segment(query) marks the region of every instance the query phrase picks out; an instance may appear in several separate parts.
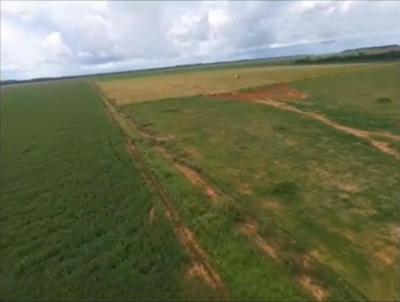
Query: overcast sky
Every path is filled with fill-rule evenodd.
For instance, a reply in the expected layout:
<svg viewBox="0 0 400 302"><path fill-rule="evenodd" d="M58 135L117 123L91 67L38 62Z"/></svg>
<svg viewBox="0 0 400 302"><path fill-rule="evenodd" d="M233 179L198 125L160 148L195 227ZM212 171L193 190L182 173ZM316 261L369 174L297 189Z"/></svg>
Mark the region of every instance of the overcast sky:
<svg viewBox="0 0 400 302"><path fill-rule="evenodd" d="M192 63L310 53L321 53L366 46L400 43L400 1L317 1L229 2L225 1L205 2L123 2L75 1L69 2L53 1L14 1L1 1L1 76L2 80L13 78L22 79L26 78L104 72Z"/></svg>

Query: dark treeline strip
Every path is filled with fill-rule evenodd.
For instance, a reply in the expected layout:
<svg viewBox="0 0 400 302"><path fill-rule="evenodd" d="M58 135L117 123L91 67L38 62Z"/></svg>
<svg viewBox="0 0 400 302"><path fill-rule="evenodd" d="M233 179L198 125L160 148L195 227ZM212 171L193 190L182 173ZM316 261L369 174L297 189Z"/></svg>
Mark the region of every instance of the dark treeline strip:
<svg viewBox="0 0 400 302"><path fill-rule="evenodd" d="M400 60L400 51L389 51L389 52L374 54L368 54L361 52L355 55L339 56L339 55L320 58L313 58L309 57L297 60L293 63L298 64L309 64L332 63L341 63L360 62L364 62L387 61L395 61Z"/></svg>

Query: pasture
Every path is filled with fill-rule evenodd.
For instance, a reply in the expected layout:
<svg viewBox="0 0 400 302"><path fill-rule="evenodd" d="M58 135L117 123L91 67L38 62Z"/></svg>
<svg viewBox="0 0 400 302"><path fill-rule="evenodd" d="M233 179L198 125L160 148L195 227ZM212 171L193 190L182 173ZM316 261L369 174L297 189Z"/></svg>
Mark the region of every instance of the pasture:
<svg viewBox="0 0 400 302"><path fill-rule="evenodd" d="M393 299L399 296L397 263L399 254L398 235L399 224L400 172L399 158L375 146L398 140L399 96L394 84L398 78L398 64L291 82L286 96L273 85L234 93L181 98L123 106L123 110L138 127L137 133L150 153L168 158L179 173L211 199L229 199L237 217L222 228L239 230L247 225L247 232L264 253L295 281L306 274L314 288L314 298L336 299L361 296L372 300ZM347 119L345 131L301 112L323 115L336 123L345 121L325 108L338 108ZM352 115L367 122L374 115L374 127L362 127ZM194 176L184 171L179 164L195 171L204 182L193 180ZM388 104L375 103L378 96L385 96L394 101ZM282 102L294 111L270 105L269 100ZM356 130L367 131L372 138L353 135ZM303 93L299 99L293 98L294 92ZM201 212L187 219L196 221ZM261 284L260 279L255 278L251 284ZM311 262L308 268L298 262ZM211 238L213 229L204 238ZM368 89L360 89L360 85L367 85ZM210 187L218 193L210 194ZM300 280L300 287L308 287ZM229 261L223 256L219 261ZM211 251L216 247L209 243ZM266 270L271 264L264 264ZM263 93L267 102L262 101ZM181 190L174 185L173 190Z"/></svg>

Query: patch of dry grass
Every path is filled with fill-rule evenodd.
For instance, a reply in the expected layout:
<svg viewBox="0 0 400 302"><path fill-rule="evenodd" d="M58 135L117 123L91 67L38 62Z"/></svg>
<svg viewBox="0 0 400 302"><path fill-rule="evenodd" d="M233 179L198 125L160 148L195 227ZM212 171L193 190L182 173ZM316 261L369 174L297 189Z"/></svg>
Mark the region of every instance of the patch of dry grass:
<svg viewBox="0 0 400 302"><path fill-rule="evenodd" d="M255 87L280 82L284 82L314 77L359 69L368 67L370 65L350 64L348 65L323 65L301 66L280 66L254 67L230 69L195 71L191 71L142 77L136 77L98 81L97 83L105 94L119 105L123 105L148 101L180 97L218 93L228 92L250 87ZM241 75L239 78L235 78L235 74Z"/></svg>

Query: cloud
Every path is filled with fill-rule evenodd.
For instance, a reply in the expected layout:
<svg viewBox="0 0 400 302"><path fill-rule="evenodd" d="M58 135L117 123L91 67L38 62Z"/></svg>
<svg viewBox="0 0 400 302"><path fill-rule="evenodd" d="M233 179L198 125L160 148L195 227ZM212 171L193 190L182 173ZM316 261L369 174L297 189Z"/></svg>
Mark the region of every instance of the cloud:
<svg viewBox="0 0 400 302"><path fill-rule="evenodd" d="M76 1L1 1L1 78L24 78L122 70L191 63L284 55L312 52L321 53L351 48L400 42L400 22L398 17L400 2L382 1L377 2L365 1L232 1L176 2Z"/></svg>
<svg viewBox="0 0 400 302"><path fill-rule="evenodd" d="M70 49L66 46L60 33L58 32L53 32L49 34L43 39L42 45L41 45L43 50L42 51L47 54L45 58L48 62L54 62L56 63L60 61L67 60L72 56L72 53Z"/></svg>

